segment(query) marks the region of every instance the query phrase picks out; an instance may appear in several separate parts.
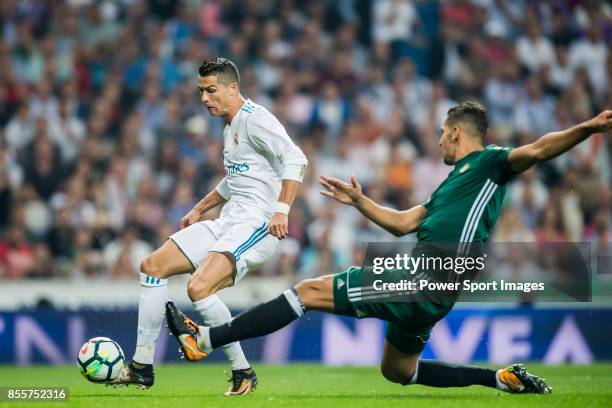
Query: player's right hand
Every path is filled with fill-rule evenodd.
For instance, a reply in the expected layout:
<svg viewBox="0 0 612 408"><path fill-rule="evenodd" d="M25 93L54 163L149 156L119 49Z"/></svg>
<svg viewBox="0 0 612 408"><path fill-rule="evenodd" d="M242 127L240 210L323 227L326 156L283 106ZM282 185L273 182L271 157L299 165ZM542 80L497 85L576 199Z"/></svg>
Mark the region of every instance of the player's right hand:
<svg viewBox="0 0 612 408"><path fill-rule="evenodd" d="M327 191L323 190L320 193L325 196L336 200L341 203L351 205L357 205L363 196L361 185L356 180L355 176L351 176L351 182L350 184L338 179L321 175L319 181L322 186L326 188Z"/></svg>
<svg viewBox="0 0 612 408"><path fill-rule="evenodd" d="M198 213L192 210L186 215L181 219L180 226L181 229L185 228L201 220L201 215Z"/></svg>

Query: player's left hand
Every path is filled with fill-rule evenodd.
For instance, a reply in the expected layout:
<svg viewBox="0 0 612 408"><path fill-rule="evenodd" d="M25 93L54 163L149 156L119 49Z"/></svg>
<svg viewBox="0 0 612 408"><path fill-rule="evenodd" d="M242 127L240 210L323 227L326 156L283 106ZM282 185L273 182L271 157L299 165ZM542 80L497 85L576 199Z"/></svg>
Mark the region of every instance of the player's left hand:
<svg viewBox="0 0 612 408"><path fill-rule="evenodd" d="M279 239L283 239L287 237L288 233L288 215L281 213L275 213L271 219L269 225L268 232L272 235Z"/></svg>
<svg viewBox="0 0 612 408"><path fill-rule="evenodd" d="M612 110L605 110L587 122L592 129L594 133L606 132L612 128Z"/></svg>

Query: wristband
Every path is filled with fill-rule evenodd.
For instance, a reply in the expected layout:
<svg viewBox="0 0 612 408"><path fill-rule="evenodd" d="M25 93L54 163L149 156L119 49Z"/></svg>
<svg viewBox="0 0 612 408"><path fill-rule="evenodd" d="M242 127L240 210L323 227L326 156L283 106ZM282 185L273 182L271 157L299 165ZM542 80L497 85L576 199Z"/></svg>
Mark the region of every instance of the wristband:
<svg viewBox="0 0 612 408"><path fill-rule="evenodd" d="M275 212L276 213L281 213L287 215L289 214L290 209L290 205L280 201L276 203Z"/></svg>

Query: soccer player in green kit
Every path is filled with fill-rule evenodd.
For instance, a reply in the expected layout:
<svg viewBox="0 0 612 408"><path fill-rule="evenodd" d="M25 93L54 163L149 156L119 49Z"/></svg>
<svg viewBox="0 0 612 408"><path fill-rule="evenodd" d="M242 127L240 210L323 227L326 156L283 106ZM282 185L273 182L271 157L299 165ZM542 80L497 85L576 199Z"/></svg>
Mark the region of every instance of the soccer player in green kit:
<svg viewBox="0 0 612 408"><path fill-rule="evenodd" d="M403 211L382 207L364 195L354 176L349 183L321 175L320 182L326 189L322 194L341 203L354 206L365 216L396 236L417 232L418 243L455 242L460 251L467 251L472 243L482 243L487 240L499 216L508 181L537 163L551 159L567 151L593 134L612 129L612 110L607 110L587 121L565 130L549 133L530 144L511 149L484 144L488 126L486 109L476 102L464 102L450 109L442 128L439 143L445 163L455 166L446 179L424 203ZM370 271L353 267L340 273L302 281L276 298L244 312L225 325L214 327L199 326L187 317L170 301L166 306L166 316L170 330L183 348L192 343L183 340L187 337L195 338L204 355L213 349L232 342L268 334L283 327L310 310L315 310L361 318L373 317L388 321L381 368L382 374L387 380L404 385L419 384L436 387L456 387L480 385L515 393L550 393L551 389L540 377L529 374L520 363L498 370L419 359L433 326L451 310L453 302L354 302L356 289Z"/></svg>

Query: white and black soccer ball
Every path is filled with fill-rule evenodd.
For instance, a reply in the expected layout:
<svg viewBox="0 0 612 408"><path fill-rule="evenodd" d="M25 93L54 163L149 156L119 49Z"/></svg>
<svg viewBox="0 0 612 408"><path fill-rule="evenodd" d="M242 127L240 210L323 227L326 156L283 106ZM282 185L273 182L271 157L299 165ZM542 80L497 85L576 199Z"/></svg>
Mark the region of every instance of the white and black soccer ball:
<svg viewBox="0 0 612 408"><path fill-rule="evenodd" d="M87 341L81 348L77 357L77 364L82 375L88 380L95 383L104 383L116 379L125 361L124 353L118 343L111 339L106 337L96 337Z"/></svg>

